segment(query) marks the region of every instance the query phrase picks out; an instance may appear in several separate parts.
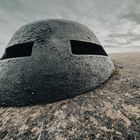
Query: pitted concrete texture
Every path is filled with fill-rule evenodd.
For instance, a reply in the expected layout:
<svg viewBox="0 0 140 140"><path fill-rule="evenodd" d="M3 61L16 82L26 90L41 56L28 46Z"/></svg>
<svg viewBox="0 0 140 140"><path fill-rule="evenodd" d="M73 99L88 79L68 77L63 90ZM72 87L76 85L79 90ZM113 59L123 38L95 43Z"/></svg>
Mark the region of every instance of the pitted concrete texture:
<svg viewBox="0 0 140 140"><path fill-rule="evenodd" d="M121 54L112 56L116 67L116 70L113 76L103 85L92 91L77 96L71 99L64 100L59 102L45 105L40 105L29 107L0 107L0 139L5 140L140 140L140 79L140 54L135 55L129 54Z"/></svg>
<svg viewBox="0 0 140 140"><path fill-rule="evenodd" d="M22 27L15 33L10 41L3 57L0 61L0 106L23 106L36 104L41 103L48 103L53 102L72 97L87 91L95 88L105 82L112 74L114 70L114 66L110 58L103 49L99 42L91 30L85 26L75 22L64 20L43 20L45 21L40 21L29 24ZM84 49L81 43L82 53L86 50L85 54L72 54L71 40L75 40L80 42L92 43L95 48L90 50L96 54L86 54L87 50ZM99 52L95 51L99 49ZM89 49L87 53L90 53ZM32 51L29 54L28 51Z"/></svg>

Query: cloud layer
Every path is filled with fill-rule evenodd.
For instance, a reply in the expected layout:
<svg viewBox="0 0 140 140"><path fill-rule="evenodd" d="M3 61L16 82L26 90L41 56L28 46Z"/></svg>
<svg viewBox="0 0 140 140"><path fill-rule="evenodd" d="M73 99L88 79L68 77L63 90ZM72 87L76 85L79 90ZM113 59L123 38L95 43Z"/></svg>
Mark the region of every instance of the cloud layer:
<svg viewBox="0 0 140 140"><path fill-rule="evenodd" d="M0 56L1 56L8 42L13 34L19 27L32 21L45 19L52 18L67 19L77 21L82 23L88 26L93 30L100 41L105 47L108 53L121 52L134 52L132 51L140 52L140 40L139 42L140 34L140 0L116 0L118 1L110 0L71 0L73 1L67 0L10 0L0 0Z"/></svg>

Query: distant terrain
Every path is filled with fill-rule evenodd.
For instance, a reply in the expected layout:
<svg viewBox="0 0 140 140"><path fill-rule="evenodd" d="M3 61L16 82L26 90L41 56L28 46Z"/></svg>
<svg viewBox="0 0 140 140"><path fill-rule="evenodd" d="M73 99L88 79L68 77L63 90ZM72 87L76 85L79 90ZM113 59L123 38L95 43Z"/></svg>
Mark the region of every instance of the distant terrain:
<svg viewBox="0 0 140 140"><path fill-rule="evenodd" d="M47 105L41 105L29 107L10 108L0 108L0 139L7 140L72 140L140 140L140 53L124 53L122 54L111 54L111 57L116 67L116 71L115 71L113 76L103 85L94 90L78 96L74 98Z"/></svg>

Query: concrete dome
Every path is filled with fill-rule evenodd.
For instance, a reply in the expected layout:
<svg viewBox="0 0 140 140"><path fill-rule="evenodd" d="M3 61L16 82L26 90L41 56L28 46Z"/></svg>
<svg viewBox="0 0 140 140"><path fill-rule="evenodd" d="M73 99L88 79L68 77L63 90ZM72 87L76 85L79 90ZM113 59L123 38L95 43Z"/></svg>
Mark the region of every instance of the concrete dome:
<svg viewBox="0 0 140 140"><path fill-rule="evenodd" d="M64 20L44 20L28 24L22 27L15 33L10 41L0 62L0 106L23 106L36 104L41 103L48 103L58 101L64 99L70 98L87 91L95 88L100 85L104 82L113 74L114 66L110 58L102 47L94 34L90 29L83 25L72 21Z"/></svg>

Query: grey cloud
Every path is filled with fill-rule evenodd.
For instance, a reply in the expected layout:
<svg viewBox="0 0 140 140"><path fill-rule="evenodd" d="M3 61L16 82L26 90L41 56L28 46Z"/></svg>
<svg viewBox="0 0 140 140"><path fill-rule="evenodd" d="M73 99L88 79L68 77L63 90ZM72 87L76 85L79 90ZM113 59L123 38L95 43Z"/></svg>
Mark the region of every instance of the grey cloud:
<svg viewBox="0 0 140 140"><path fill-rule="evenodd" d="M140 22L140 1L138 0L133 0L135 1L131 1L128 5L128 6L125 7L123 12L121 13L120 13L119 17L123 19L123 18L129 20L130 20L139 24Z"/></svg>
<svg viewBox="0 0 140 140"><path fill-rule="evenodd" d="M90 27L96 34L99 39L105 46L109 44L113 46L123 43L118 40L118 36L116 35L118 31L117 26L121 27L127 23L128 21L133 22L140 23L138 17L140 9L138 5L139 5L139 0L115 0L71 0L73 1L67 0L0 0L0 39L2 43L0 45L1 51L0 49L0 54L1 56L2 51L5 47L9 40L13 33L21 26L28 23L36 20L40 20L50 18L61 18L78 21ZM127 29L126 29L123 34L123 35L128 33ZM127 21L122 24L123 19ZM126 34L126 36L122 36L122 38L127 38L127 36ZM114 35L112 38L112 33L114 33ZM109 40L115 40L113 41L107 41ZM130 28L131 31L131 27L127 27Z"/></svg>
<svg viewBox="0 0 140 140"><path fill-rule="evenodd" d="M127 19L135 22L139 24L140 22L140 12L133 11L129 11L131 12L125 14L120 17L125 18Z"/></svg>

